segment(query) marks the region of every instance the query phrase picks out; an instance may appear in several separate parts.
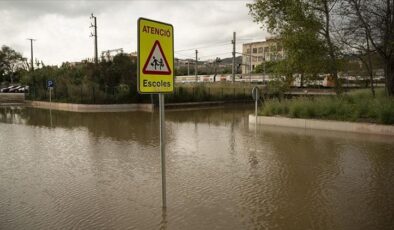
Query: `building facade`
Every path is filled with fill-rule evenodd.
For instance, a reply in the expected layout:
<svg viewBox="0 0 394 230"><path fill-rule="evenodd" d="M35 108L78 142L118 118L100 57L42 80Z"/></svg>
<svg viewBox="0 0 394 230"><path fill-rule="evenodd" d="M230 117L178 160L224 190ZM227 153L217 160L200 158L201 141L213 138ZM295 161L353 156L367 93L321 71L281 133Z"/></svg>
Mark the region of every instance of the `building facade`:
<svg viewBox="0 0 394 230"><path fill-rule="evenodd" d="M280 43L280 40L276 38L270 38L265 41L256 42L248 43L244 43L242 49L243 56L242 61L242 74L246 74L250 73L259 65L267 61L271 61L282 60L284 57L284 52L283 47Z"/></svg>

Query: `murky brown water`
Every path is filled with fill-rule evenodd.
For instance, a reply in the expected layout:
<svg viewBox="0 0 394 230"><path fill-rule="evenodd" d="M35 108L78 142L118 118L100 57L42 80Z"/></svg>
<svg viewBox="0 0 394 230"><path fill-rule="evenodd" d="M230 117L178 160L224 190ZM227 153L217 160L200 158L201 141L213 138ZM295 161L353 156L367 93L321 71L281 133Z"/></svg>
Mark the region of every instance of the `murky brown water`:
<svg viewBox="0 0 394 230"><path fill-rule="evenodd" d="M83 114L54 111L45 110L22 108L11 109L2 107L0 111L0 229L358 229L394 229L394 138L352 134L279 128L249 126L247 115L252 112L249 108L176 111L167 111L167 156L168 208L165 213L161 208L161 193L160 158L158 142L158 114L138 112L128 113Z"/></svg>

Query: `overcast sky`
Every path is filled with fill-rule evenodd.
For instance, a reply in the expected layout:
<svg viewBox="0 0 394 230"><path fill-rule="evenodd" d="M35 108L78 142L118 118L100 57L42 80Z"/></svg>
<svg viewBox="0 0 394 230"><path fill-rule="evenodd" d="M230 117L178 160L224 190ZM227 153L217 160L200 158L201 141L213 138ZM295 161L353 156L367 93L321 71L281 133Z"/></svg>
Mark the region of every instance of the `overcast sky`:
<svg viewBox="0 0 394 230"><path fill-rule="evenodd" d="M125 52L137 51L137 18L144 17L173 24L175 36L175 57L180 58L194 57L194 49L199 48L199 54L200 60L212 59L216 57L230 57L232 50L231 41L233 31L237 32L237 50L241 53L242 43L266 39L267 34L260 26L253 21L246 6L247 0L241 1L232 0L212 1L185 0L173 1L85 1L48 0L44 1L22 1L18 0L10 1L0 0L0 45L7 45L22 53L26 57L30 58L30 44L27 38L33 38L38 40L34 43L34 56L46 64L60 64L66 61L79 61L83 59L93 57L94 40L89 36L91 32L90 23L90 14L97 16L98 32L98 46L99 54L104 50L119 48L123 48Z"/></svg>

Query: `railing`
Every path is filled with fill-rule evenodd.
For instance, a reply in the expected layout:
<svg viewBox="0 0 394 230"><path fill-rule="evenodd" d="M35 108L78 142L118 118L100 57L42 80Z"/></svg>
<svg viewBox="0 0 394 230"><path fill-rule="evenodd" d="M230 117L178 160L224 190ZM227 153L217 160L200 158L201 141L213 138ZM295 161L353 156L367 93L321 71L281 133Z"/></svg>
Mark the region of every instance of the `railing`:
<svg viewBox="0 0 394 230"><path fill-rule="evenodd" d="M98 87L74 86L69 86L55 87L51 93L51 100L57 102L85 104L112 104L135 103L155 103L157 96L148 94L142 95L136 92L136 87L124 86L123 86L98 88ZM233 86L229 85L219 86L193 85L187 86L178 86L174 88L174 92L165 96L167 102L171 103L184 102L218 101L251 100L251 94L252 85L249 84ZM49 101L49 90L39 87L30 86L30 90L26 95L26 100Z"/></svg>

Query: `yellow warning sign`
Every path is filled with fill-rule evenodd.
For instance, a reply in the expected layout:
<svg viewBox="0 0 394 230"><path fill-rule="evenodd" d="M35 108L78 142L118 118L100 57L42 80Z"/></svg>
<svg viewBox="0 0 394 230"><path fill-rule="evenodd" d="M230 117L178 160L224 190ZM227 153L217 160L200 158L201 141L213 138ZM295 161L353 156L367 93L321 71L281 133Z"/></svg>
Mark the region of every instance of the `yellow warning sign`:
<svg viewBox="0 0 394 230"><path fill-rule="evenodd" d="M137 85L139 93L172 93L174 86L174 46L173 27L172 25L143 18L138 18L138 58Z"/></svg>

